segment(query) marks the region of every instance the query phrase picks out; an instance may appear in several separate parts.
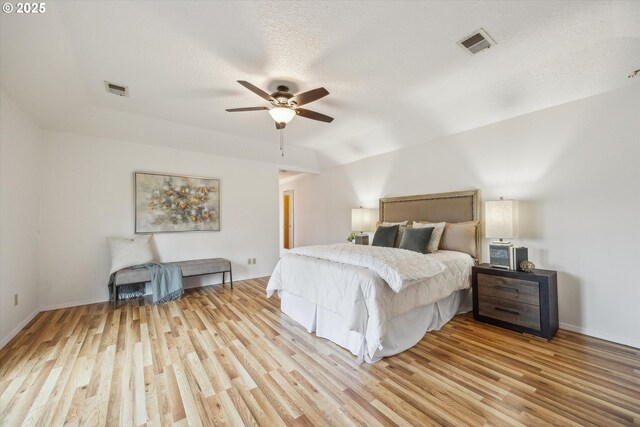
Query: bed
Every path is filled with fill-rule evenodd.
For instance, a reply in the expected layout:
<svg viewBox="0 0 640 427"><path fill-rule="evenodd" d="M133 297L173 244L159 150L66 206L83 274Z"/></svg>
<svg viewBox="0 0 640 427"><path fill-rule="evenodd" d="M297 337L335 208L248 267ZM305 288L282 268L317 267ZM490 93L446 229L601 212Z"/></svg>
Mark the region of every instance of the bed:
<svg viewBox="0 0 640 427"><path fill-rule="evenodd" d="M439 329L457 314L471 310L470 281L472 267L480 256L480 225L474 226L473 251L465 249L467 253L451 250L440 250L436 253L425 255L410 251L392 248L375 248L349 244L339 244L297 248L282 257L276 266L267 286L267 297L277 292L281 300L281 311L310 332L329 340L347 349L361 360L371 363L406 350L419 342L427 332ZM379 200L379 222L420 221L479 224L478 190L386 198Z"/></svg>

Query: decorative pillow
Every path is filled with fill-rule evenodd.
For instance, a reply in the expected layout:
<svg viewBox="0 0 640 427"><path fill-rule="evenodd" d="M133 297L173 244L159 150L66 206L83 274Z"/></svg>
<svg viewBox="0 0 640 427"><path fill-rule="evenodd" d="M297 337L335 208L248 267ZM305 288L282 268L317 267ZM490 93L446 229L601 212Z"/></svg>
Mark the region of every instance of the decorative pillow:
<svg viewBox="0 0 640 427"><path fill-rule="evenodd" d="M393 247L399 229L399 225L394 225L387 227L383 226L379 226L376 231L373 238L372 246Z"/></svg>
<svg viewBox="0 0 640 427"><path fill-rule="evenodd" d="M478 223L477 221L467 221L469 222L453 223L447 223L444 230L441 245L441 249L461 252L469 254L472 258L477 258L477 253L476 234Z"/></svg>
<svg viewBox="0 0 640 427"><path fill-rule="evenodd" d="M440 245L446 222L433 223L424 221L413 221L413 228L429 227L433 227L434 230L428 245L427 250L428 253L436 253Z"/></svg>
<svg viewBox="0 0 640 427"><path fill-rule="evenodd" d="M379 221L378 226L384 226L386 227L396 225L402 226L406 226L408 222L407 220L400 222L380 222Z"/></svg>
<svg viewBox="0 0 640 427"><path fill-rule="evenodd" d="M394 244L394 247L397 248L399 247L403 237L405 230L413 227L410 225L400 225L398 231Z"/></svg>
<svg viewBox="0 0 640 427"><path fill-rule="evenodd" d="M136 265L149 263L154 261L151 245L152 235L143 235L130 238L107 237L107 241L109 245L111 254L111 267L110 274L122 269Z"/></svg>
<svg viewBox="0 0 640 427"><path fill-rule="evenodd" d="M393 247L398 248L400 244L404 231L406 227L411 227L411 225L407 225L408 221L404 221L400 222L378 222L377 225L379 226L383 226L387 227L389 226L398 225L399 227Z"/></svg>
<svg viewBox="0 0 640 427"><path fill-rule="evenodd" d="M432 236L434 229L433 227L422 227L420 228L407 228L404 232L399 248L413 251L425 254L427 251L427 246Z"/></svg>

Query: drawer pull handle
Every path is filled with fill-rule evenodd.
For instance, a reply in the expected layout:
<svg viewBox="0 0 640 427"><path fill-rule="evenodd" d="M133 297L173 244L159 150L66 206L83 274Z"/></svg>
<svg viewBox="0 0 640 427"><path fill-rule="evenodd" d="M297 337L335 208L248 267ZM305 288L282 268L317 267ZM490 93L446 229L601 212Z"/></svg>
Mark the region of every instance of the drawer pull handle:
<svg viewBox="0 0 640 427"><path fill-rule="evenodd" d="M520 290L516 289L510 287L498 285L496 285L495 288L498 289L504 290L511 291L518 293L519 291Z"/></svg>
<svg viewBox="0 0 640 427"><path fill-rule="evenodd" d="M519 312L518 311L506 309L498 307L495 307L495 310L498 311L504 312L516 315L517 316L519 316Z"/></svg>

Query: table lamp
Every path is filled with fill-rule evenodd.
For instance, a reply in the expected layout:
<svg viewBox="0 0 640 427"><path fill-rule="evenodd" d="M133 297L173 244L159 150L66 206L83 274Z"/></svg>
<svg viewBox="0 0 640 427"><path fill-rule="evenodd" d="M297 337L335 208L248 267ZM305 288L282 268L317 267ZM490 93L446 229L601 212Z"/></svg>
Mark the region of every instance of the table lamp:
<svg viewBox="0 0 640 427"><path fill-rule="evenodd" d="M352 209L352 225L351 230L357 233L355 237L355 243L358 244L369 245L369 236L366 232L374 231L372 216L372 209L369 209L360 207Z"/></svg>

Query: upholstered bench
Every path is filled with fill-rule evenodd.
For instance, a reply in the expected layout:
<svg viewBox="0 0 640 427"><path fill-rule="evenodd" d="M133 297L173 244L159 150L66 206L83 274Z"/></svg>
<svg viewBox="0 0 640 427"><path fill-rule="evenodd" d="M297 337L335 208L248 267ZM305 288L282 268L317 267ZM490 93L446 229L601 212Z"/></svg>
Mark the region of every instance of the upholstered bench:
<svg viewBox="0 0 640 427"><path fill-rule="evenodd" d="M224 286L226 273L229 273L230 285L233 290L232 270L230 261L223 258L214 258L212 259L190 260L171 263L164 263L167 264L180 266L183 277L187 277L204 275L222 273L222 283ZM127 268L118 271L114 274L109 286L113 286L112 292L113 298L113 309L117 308L118 290L118 286L140 283L145 283L151 280L150 274L148 269L143 267Z"/></svg>

